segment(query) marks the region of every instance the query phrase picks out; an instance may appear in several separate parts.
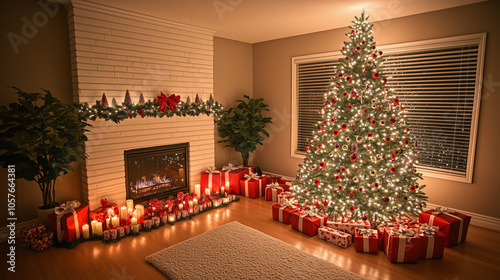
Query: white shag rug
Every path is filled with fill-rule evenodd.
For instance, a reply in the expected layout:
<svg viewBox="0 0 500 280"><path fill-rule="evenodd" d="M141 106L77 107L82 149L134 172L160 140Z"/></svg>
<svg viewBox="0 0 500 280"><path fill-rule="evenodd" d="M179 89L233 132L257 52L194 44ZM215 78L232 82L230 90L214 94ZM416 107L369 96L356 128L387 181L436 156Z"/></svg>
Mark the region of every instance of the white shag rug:
<svg viewBox="0 0 500 280"><path fill-rule="evenodd" d="M306 280L319 279L343 279L347 280L363 278L326 261L306 253L284 242L238 222L232 222L163 250L146 257L146 262L151 264L169 278L173 280L180 279L302 279Z"/></svg>

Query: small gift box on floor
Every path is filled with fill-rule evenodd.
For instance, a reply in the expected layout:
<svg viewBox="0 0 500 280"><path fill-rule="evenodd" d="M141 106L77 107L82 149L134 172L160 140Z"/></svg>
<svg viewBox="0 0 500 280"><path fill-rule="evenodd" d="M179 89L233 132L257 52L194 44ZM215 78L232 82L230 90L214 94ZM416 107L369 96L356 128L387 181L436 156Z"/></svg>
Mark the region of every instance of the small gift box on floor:
<svg viewBox="0 0 500 280"><path fill-rule="evenodd" d="M212 167L210 167L201 173L200 184L201 192L204 192L205 189L208 188L210 189L210 193L215 192L220 192L220 189L222 180L221 175L221 171L217 170Z"/></svg>
<svg viewBox="0 0 500 280"><path fill-rule="evenodd" d="M118 207L116 203L110 203L104 198L100 200L101 206L95 209L94 209L89 212L89 217L91 221L95 220L102 223L103 229L107 228L106 227L106 218L110 218L114 216L114 215L118 215L119 211Z"/></svg>
<svg viewBox="0 0 500 280"><path fill-rule="evenodd" d="M328 221L326 225L331 228L335 229L354 235L355 231L355 229L371 229L371 224L367 221L348 221L348 217L344 219L337 219L333 221Z"/></svg>
<svg viewBox="0 0 500 280"><path fill-rule="evenodd" d="M254 199L263 196L263 195L265 188L266 178L263 178L259 176L255 173L251 173L249 174L245 174L243 178L243 180L240 180L241 190L241 195Z"/></svg>
<svg viewBox="0 0 500 280"><path fill-rule="evenodd" d="M280 203L280 204L287 200L289 200L293 198L295 196L293 195L289 192L284 191L278 194L278 203Z"/></svg>
<svg viewBox="0 0 500 280"><path fill-rule="evenodd" d="M36 224L22 228L20 231L21 237L22 246L25 248L31 248L33 240L35 240L39 236L45 232L46 232L46 226L40 223L36 223Z"/></svg>
<svg viewBox="0 0 500 280"><path fill-rule="evenodd" d="M437 207L435 210L431 210L419 213L419 220L421 224L426 223L431 226L437 226L442 233L446 236L445 243L445 247L451 247L465 241L467 236L468 228L470 223L471 217L464 214L458 213L453 210L446 208Z"/></svg>
<svg viewBox="0 0 500 280"><path fill-rule="evenodd" d="M352 243L352 235L341 231L337 230L324 226L323 226L318 229L318 238L334 244L339 246L345 248L349 247Z"/></svg>
<svg viewBox="0 0 500 280"><path fill-rule="evenodd" d="M270 201L277 202L278 200L278 196L283 190L282 186L281 188L279 184L280 183L270 183L272 184L267 184L265 192L265 197L266 201Z"/></svg>
<svg viewBox="0 0 500 280"><path fill-rule="evenodd" d="M283 178L279 178L278 182L280 185L284 190L285 191L290 191L291 185L292 187L292 180L285 179Z"/></svg>
<svg viewBox="0 0 500 280"><path fill-rule="evenodd" d="M300 211L291 213L291 227L304 233L310 236L314 236L318 234L318 229L326 224L328 217L327 215L320 215L314 212L309 210L310 211Z"/></svg>
<svg viewBox="0 0 500 280"><path fill-rule="evenodd" d="M418 235L420 239L420 248L419 259L438 259L443 257L444 251L444 247L446 236L441 232L437 226L430 226L427 224L422 224L418 229Z"/></svg>
<svg viewBox="0 0 500 280"><path fill-rule="evenodd" d="M249 166L245 167L237 166L233 166L230 162L228 165L218 169L221 171L221 186L227 186L229 181L229 188L228 192L231 194L235 194L239 195L241 194L240 185L240 181L244 176L246 174L253 173L253 167Z"/></svg>
<svg viewBox="0 0 500 280"><path fill-rule="evenodd" d="M272 211L273 219L277 220L288 225L291 224L291 213L296 212L298 211L298 207L295 205L293 200L284 200L282 203L278 204L272 206Z"/></svg>
<svg viewBox="0 0 500 280"><path fill-rule="evenodd" d="M379 249L379 245L378 230L374 229L355 229L354 242L356 252L361 252L378 254Z"/></svg>
<svg viewBox="0 0 500 280"><path fill-rule="evenodd" d="M41 252L50 247L53 245L54 237L54 233L50 231L46 231L40 235L36 239L32 240L31 248L37 252Z"/></svg>
<svg viewBox="0 0 500 280"><path fill-rule="evenodd" d="M88 224L88 220L89 214L88 209L88 205L75 200L64 203L59 207L55 207L55 212L50 214L49 218L51 229L56 233L57 241L61 242L65 241L72 242L79 238L82 234L82 227L84 224Z"/></svg>
<svg viewBox="0 0 500 280"><path fill-rule="evenodd" d="M388 258L391 262L402 263L414 263L418 262L420 251L420 239L417 235L415 231L404 226L402 226L398 229L393 228L391 229L386 228L387 236L385 252Z"/></svg>

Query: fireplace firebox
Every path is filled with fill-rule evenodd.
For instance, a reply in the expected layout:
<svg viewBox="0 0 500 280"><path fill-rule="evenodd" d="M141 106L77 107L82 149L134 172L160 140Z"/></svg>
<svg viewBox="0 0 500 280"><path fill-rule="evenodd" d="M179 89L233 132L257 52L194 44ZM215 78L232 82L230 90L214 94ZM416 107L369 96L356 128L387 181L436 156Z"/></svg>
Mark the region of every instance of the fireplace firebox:
<svg viewBox="0 0 500 280"><path fill-rule="evenodd" d="M188 180L189 176L188 162L189 154L189 143L152 147L124 151L126 185L127 199L133 199L137 201L147 200L153 198L163 199L180 192L188 192L188 188L189 184Z"/></svg>

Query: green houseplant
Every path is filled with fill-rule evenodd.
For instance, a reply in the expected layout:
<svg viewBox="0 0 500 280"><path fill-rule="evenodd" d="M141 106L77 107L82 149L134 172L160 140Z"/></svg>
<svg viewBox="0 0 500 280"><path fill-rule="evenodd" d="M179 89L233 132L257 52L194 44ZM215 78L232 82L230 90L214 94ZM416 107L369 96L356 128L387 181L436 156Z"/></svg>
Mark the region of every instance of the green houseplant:
<svg viewBox="0 0 500 280"><path fill-rule="evenodd" d="M272 123L271 117L264 117L262 114L263 111L269 111L268 106L264 103L262 98L255 99L245 95L243 96L248 100L237 100L238 105L225 111L217 122L219 134L223 139L217 142L224 143L228 143L223 147L233 147L237 152L241 153L243 161L243 165L248 165L249 155L252 152L256 149L257 145L262 145L262 141L265 139L263 135L269 137L269 135L265 128L268 123Z"/></svg>
<svg viewBox="0 0 500 280"><path fill-rule="evenodd" d="M18 102L0 107L0 165L5 168L10 165L15 165L15 179L20 178L37 183L42 193L43 204L39 209L49 209L57 206L55 200L55 184L58 177L73 170L70 163L86 156L84 149L87 138L84 133L89 125L81 119L79 115L75 113L74 105L65 104L55 97L49 91L45 90L45 94L37 93L28 93L14 87L18 92Z"/></svg>

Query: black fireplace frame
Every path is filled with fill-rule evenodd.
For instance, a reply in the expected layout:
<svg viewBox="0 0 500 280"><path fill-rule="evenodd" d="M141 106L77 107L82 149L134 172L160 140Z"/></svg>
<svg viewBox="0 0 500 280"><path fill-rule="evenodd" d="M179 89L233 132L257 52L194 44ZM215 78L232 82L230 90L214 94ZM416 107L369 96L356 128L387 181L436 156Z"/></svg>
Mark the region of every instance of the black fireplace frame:
<svg viewBox="0 0 500 280"><path fill-rule="evenodd" d="M155 194L147 196L140 198L141 201L149 200L154 198L161 199L166 199L169 197L173 196L175 197L178 192L188 193L190 185L189 178L189 159L190 161L189 152L189 143L181 143L177 144L158 146L128 150L124 151L125 176L126 196L127 200L131 198L130 194L130 190L128 178L128 157L133 156L146 156L150 155L153 156L158 155L162 153L182 150L185 152L186 160L185 172L184 178L186 183L184 188L179 188L159 194Z"/></svg>

